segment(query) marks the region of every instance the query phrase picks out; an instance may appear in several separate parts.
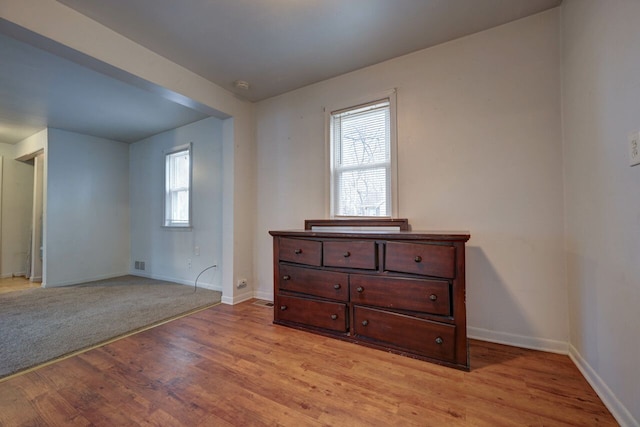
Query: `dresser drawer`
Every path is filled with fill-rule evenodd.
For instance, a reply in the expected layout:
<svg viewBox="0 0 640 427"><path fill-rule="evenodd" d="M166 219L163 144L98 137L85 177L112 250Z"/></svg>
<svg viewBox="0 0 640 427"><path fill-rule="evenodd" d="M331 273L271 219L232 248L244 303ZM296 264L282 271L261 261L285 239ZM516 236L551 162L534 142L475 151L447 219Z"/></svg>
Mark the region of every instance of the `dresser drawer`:
<svg viewBox="0 0 640 427"><path fill-rule="evenodd" d="M310 240L286 238L280 238L279 245L279 252L278 254L279 260L284 261L315 266L322 266L322 242L318 241Z"/></svg>
<svg viewBox="0 0 640 427"><path fill-rule="evenodd" d="M455 353L455 326L430 321L399 314L358 306L354 306L353 310L354 332L355 336L377 341L386 345L418 354L443 360L453 361Z"/></svg>
<svg viewBox="0 0 640 427"><path fill-rule="evenodd" d="M387 242L385 252L385 270L448 278L454 278L455 274L455 248L452 246L445 246L441 245L397 242Z"/></svg>
<svg viewBox="0 0 640 427"><path fill-rule="evenodd" d="M336 300L347 301L349 296L348 275L344 273L313 269L280 264L280 276L278 280L279 289L293 292L297 292Z"/></svg>
<svg viewBox="0 0 640 427"><path fill-rule="evenodd" d="M300 298L280 295L278 298L278 306L274 308L275 320L293 322L340 332L347 332L347 304Z"/></svg>
<svg viewBox="0 0 640 427"><path fill-rule="evenodd" d="M448 282L437 280L424 280L354 274L350 276L350 299L354 304L378 306L380 307L414 311L446 316L451 315L450 287Z"/></svg>
<svg viewBox="0 0 640 427"><path fill-rule="evenodd" d="M323 248L323 257L325 266L375 270L377 266L376 245L374 241L325 241Z"/></svg>

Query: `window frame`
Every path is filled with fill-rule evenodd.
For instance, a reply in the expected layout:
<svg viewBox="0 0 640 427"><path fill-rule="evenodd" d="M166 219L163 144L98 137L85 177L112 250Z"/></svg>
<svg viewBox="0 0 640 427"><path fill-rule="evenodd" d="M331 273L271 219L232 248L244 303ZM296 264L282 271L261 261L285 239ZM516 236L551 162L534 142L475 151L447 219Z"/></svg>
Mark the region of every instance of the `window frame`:
<svg viewBox="0 0 640 427"><path fill-rule="evenodd" d="M191 141L190 143L174 147L168 151L164 151L164 171L163 206L162 227L168 229L177 229L188 230L192 228L193 224L193 165L194 161L193 154L193 144ZM189 175L188 186L188 223L177 223L168 218L168 213L170 200L169 195L170 191L169 186L169 178L168 161L168 157L187 150L189 154L189 166L188 171Z"/></svg>
<svg viewBox="0 0 640 427"><path fill-rule="evenodd" d="M397 164L397 135L396 88L353 100L347 103L343 103L335 108L324 108L325 116L325 171L327 175L325 187L326 199L326 215L330 218L398 218ZM353 216L339 215L335 212L337 208L336 197L336 170L334 166L334 157L335 153L332 138L333 129L332 122L332 115L339 112L343 112L386 101L387 99L389 103L389 144L390 160L388 181L387 185L389 209L388 215L382 216L369 216L361 215Z"/></svg>

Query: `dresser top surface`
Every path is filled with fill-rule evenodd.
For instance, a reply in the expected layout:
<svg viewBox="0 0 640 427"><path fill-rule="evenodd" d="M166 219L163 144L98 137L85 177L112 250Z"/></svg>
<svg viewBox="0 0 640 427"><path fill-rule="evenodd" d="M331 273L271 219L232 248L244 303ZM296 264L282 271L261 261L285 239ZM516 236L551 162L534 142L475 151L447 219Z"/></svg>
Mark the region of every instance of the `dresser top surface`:
<svg viewBox="0 0 640 427"><path fill-rule="evenodd" d="M372 239L388 239L411 240L453 241L461 241L465 242L469 240L470 236L469 231L445 231L417 230L413 231L381 230L342 230L299 230L273 230L268 232L273 236L279 236L309 238L349 238Z"/></svg>

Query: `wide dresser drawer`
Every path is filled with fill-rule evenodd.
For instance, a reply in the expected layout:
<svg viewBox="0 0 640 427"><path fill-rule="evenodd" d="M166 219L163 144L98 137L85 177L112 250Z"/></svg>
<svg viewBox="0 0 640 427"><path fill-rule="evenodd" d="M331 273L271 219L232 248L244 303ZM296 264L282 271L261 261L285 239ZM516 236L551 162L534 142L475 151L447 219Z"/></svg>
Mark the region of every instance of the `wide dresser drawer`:
<svg viewBox="0 0 640 427"><path fill-rule="evenodd" d="M366 338L397 349L443 360L453 361L455 353L455 326L430 321L390 312L358 306L354 306L353 311L354 335L358 338Z"/></svg>
<svg viewBox="0 0 640 427"><path fill-rule="evenodd" d="M280 264L278 284L280 290L295 292L327 298L343 301L347 301L349 296L348 275L344 273L293 266L284 264Z"/></svg>
<svg viewBox="0 0 640 427"><path fill-rule="evenodd" d="M431 244L396 242L387 242L385 252L385 270L447 278L455 278L455 248L450 246Z"/></svg>
<svg viewBox="0 0 640 427"><path fill-rule="evenodd" d="M279 243L279 251L278 256L279 260L308 265L319 266L322 264L322 242L318 241L301 239L287 238L280 238Z"/></svg>
<svg viewBox="0 0 640 427"><path fill-rule="evenodd" d="M446 316L451 315L450 287L448 282L443 280L430 280L375 276L369 275L355 275L350 276L350 301L355 304L375 306L393 309L414 311Z"/></svg>
<svg viewBox="0 0 640 427"><path fill-rule="evenodd" d="M275 321L282 321L293 322L339 332L347 332L347 305L342 303L331 302L280 295L277 299L278 301L278 306L274 308Z"/></svg>

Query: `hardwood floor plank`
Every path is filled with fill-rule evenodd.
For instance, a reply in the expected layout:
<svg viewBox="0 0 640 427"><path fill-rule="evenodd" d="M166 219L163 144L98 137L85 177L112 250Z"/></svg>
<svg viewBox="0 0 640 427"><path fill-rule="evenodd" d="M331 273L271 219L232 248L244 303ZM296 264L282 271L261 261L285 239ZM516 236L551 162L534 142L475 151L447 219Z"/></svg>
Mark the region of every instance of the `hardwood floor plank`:
<svg viewBox="0 0 640 427"><path fill-rule="evenodd" d="M253 426L554 426L558 425L591 426L617 425L600 400L567 356L534 351L471 340L471 372L465 372L272 324L272 309L245 302L236 306L219 305L0 383L0 426L56 425Z"/></svg>
<svg viewBox="0 0 640 427"><path fill-rule="evenodd" d="M21 389L21 384L9 385L2 384L0 388L0 425L14 426L27 425L45 425L43 419L34 406L32 401L28 399L25 392Z"/></svg>
<svg viewBox="0 0 640 427"><path fill-rule="evenodd" d="M14 292L29 289L41 288L41 282L32 282L28 279L23 276L19 276L15 277L4 278L0 279L0 293Z"/></svg>

